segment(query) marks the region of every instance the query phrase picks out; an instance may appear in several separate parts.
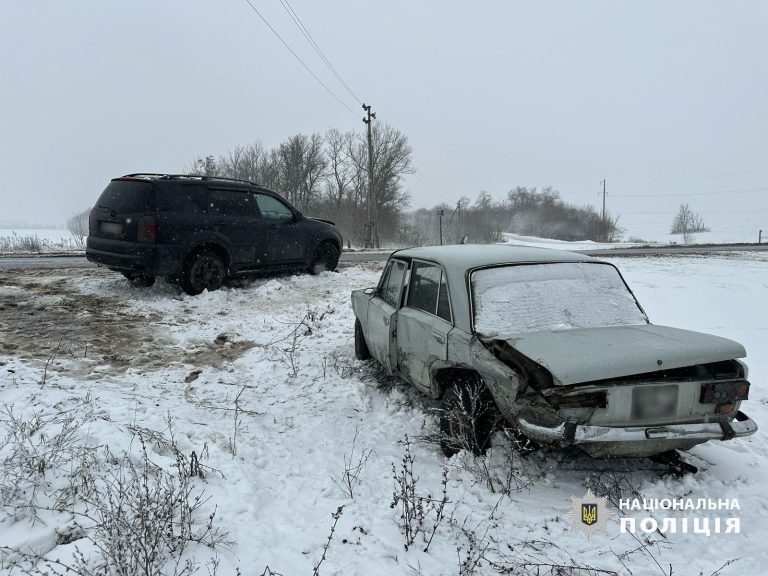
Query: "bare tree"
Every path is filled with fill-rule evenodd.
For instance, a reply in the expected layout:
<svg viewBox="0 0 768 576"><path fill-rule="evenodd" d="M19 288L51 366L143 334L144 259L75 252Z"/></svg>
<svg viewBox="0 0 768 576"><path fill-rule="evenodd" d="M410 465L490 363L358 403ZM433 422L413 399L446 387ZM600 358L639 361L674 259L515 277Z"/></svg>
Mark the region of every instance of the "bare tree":
<svg viewBox="0 0 768 576"><path fill-rule="evenodd" d="M677 214L674 219L671 229L671 234L683 234L685 244L690 243L693 239L693 234L699 232L706 232L710 230L705 225L703 219L700 214L693 211L687 203L681 203Z"/></svg>
<svg viewBox="0 0 768 576"><path fill-rule="evenodd" d="M72 235L75 242L78 246L82 246L89 232L89 221L90 209L86 209L75 214L67 220L67 228Z"/></svg>
<svg viewBox="0 0 768 576"><path fill-rule="evenodd" d="M216 176L221 175L216 159L212 154L204 157L197 157L193 159L191 168L190 168L188 173L203 176Z"/></svg>

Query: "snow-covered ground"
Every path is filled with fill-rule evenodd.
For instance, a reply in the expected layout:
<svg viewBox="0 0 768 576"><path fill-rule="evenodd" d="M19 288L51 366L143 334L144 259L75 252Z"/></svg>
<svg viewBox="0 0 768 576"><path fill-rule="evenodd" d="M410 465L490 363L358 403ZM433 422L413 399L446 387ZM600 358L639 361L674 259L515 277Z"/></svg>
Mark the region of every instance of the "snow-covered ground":
<svg viewBox="0 0 768 576"><path fill-rule="evenodd" d="M565 250L591 250L621 248L641 246L643 244L626 242L606 243L596 242L591 240L573 241L569 241L538 237L521 235L510 233L503 233L503 238L502 243L507 244Z"/></svg>
<svg viewBox="0 0 768 576"><path fill-rule="evenodd" d="M741 341L749 352L751 399L742 407L763 427L751 438L693 448L689 460L701 468L695 476L674 477L646 460L595 461L583 456L540 451L524 457L510 453L510 444L500 433L486 459L475 460L465 453L446 459L429 439L437 424L428 404L409 388L354 359L350 290L375 284L381 265L362 265L319 276L298 275L256 280L192 299L162 281L150 289L133 289L119 276L99 270L0 272L0 398L5 408L1 426L9 428L8 406L18 418L50 417L67 412L95 415L75 433L78 443L108 445L114 455L136 447L136 430L166 431L170 414L177 446L187 457L193 450L212 471L191 481L210 498L201 511L202 523L215 506L217 523L233 543L214 552L200 545L187 549L200 562L218 554L218 574L262 574L266 566L285 575L310 574L321 557L338 507L344 505L319 573L381 575L494 574L495 570L477 554L520 567L517 573L598 574L594 571L550 572L547 565L588 566L632 575L711 575L730 559L738 560L717 574L762 575L768 562L765 481L768 476L767 408L768 344L768 256L738 253L719 256L615 259L653 322L709 332ZM619 532L616 520L609 522L608 533L586 537L570 528L571 497L620 482L648 498L739 498L741 534L653 534L640 541ZM421 538L406 552L394 498L393 466L401 467L406 433L410 437L418 493L442 499L441 475L447 469L447 507L427 553ZM33 523L8 505L13 496L2 495L0 545L39 551L51 558L68 559L77 546L87 554L93 549L71 535L72 512L40 512L42 522ZM349 495L343 488L345 460L354 465L370 450ZM160 443L148 441L151 459L172 472L174 459ZM55 486L65 467L42 476L41 483ZM39 430L29 430L30 442L39 441ZM425 519L425 528L434 526L434 513ZM98 469L107 469L115 463L103 460ZM49 501L43 487L37 501ZM7 463L8 443L0 452ZM0 571L12 573L5 560Z"/></svg>

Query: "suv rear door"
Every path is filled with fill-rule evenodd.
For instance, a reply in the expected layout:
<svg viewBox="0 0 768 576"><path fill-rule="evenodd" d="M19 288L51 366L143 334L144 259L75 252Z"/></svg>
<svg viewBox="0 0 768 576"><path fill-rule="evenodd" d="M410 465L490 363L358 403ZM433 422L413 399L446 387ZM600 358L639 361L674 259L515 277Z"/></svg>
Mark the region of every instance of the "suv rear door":
<svg viewBox="0 0 768 576"><path fill-rule="evenodd" d="M293 263L304 260L306 256L308 239L306 227L296 219L295 211L286 203L271 194L256 192L255 198L266 232L266 264L275 264Z"/></svg>
<svg viewBox="0 0 768 576"><path fill-rule="evenodd" d="M245 270L255 267L263 257L266 237L266 230L255 209L252 192L246 188L209 187L208 192L208 212L211 226L228 240L231 252L231 269L236 270Z"/></svg>
<svg viewBox="0 0 768 576"><path fill-rule="evenodd" d="M110 182L100 196L90 214L89 221L89 235L96 238L136 242L138 223L141 217L154 211L155 207L153 183L134 179L117 179Z"/></svg>

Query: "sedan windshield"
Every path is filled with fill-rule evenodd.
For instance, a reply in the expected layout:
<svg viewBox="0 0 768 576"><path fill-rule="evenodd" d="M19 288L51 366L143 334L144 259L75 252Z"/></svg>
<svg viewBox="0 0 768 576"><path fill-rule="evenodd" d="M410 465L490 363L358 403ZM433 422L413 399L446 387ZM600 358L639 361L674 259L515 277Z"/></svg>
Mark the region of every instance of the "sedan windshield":
<svg viewBox="0 0 768 576"><path fill-rule="evenodd" d="M612 265L596 263L555 263L547 264L510 265L476 270L470 275L474 313L474 329L476 333L492 336L534 331L648 324L647 319L616 269Z"/></svg>

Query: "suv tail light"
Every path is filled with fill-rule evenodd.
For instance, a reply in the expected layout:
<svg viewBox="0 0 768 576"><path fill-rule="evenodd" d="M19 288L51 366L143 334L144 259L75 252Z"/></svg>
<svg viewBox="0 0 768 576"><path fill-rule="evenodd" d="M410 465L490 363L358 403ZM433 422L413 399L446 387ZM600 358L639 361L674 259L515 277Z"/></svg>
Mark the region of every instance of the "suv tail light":
<svg viewBox="0 0 768 576"><path fill-rule="evenodd" d="M154 243L156 240L157 226L154 217L150 216L144 216L138 221L137 240L138 242L147 243Z"/></svg>

